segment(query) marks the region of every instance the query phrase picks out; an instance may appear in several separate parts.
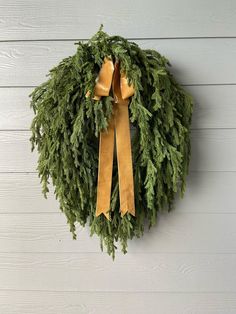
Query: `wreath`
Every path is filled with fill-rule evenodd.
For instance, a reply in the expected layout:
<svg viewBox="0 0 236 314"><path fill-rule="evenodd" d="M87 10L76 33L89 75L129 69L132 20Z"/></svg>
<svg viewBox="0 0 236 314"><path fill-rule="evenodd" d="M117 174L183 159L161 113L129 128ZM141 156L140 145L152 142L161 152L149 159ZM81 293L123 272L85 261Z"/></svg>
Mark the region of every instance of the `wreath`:
<svg viewBox="0 0 236 314"><path fill-rule="evenodd" d="M190 129L193 105L192 97L178 84L168 69L170 65L167 59L155 50L141 49L137 44L119 36L108 36L101 28L88 42L77 42L77 53L64 59L49 72L47 81L35 88L31 95L31 105L35 114L31 127L31 136L32 150L37 147L38 157L37 170L41 179L43 193L45 197L49 191L49 181L53 185L55 195L59 202L61 211L65 214L74 239L76 238L76 224L83 226L89 223L91 235L96 234L100 237L101 249L105 246L109 255L115 256L117 242L121 244L122 251L126 254L128 240L143 235L146 223L151 227L156 224L158 214L162 211L171 211L176 193L183 197L185 189L191 151L190 140Z"/></svg>

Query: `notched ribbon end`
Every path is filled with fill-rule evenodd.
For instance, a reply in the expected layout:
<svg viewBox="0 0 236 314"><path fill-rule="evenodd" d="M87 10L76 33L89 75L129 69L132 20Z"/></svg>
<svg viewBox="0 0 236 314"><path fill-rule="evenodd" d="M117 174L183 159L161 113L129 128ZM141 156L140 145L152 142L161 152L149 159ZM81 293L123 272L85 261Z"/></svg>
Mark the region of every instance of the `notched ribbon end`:
<svg viewBox="0 0 236 314"><path fill-rule="evenodd" d="M109 211L109 208L108 210L104 211L106 210L97 210L95 216L98 217L102 214L108 219L106 220L109 220L110 222L111 219Z"/></svg>
<svg viewBox="0 0 236 314"><path fill-rule="evenodd" d="M121 214L122 219L127 213L128 213L135 217L135 208L131 209L120 210Z"/></svg>

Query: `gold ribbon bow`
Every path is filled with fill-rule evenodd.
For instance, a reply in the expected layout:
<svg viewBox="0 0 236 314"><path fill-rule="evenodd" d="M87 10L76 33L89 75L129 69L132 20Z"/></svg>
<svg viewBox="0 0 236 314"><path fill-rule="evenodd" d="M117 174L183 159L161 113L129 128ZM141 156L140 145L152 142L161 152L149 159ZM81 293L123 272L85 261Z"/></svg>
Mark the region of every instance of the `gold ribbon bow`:
<svg viewBox="0 0 236 314"><path fill-rule="evenodd" d="M133 181L133 173L131 147L130 130L128 108L129 100L127 99L134 94L134 89L133 85L129 85L126 77L124 73L120 73L120 66L118 61L113 64L113 62L110 58L105 58L96 81L93 99L98 100L103 96L108 96L111 88L113 93L114 100L113 107L113 115L109 123L107 130L100 132L99 155L97 193L96 216L103 214L109 219L111 187L112 183L112 174L115 137L116 135L116 145L118 168L119 185L120 207L121 216L123 217L127 212L135 216L134 186Z"/></svg>

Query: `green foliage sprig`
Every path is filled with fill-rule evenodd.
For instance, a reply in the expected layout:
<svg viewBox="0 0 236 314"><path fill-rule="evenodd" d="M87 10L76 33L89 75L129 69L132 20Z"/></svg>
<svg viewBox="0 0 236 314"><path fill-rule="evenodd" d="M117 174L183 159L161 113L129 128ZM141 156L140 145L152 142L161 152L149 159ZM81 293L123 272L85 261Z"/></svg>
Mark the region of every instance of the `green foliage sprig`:
<svg viewBox="0 0 236 314"><path fill-rule="evenodd" d="M155 50L142 50L135 42L130 42L119 36L108 36L101 28L88 42L78 42L77 53L64 59L50 71L48 80L35 89L31 95L31 105L35 114L31 127L32 133L32 149L37 148L39 154L37 170L41 179L44 196L48 193L49 180L51 178L55 194L60 204L61 211L65 214L74 238L76 238L76 222L83 226L88 222L92 234L97 234L101 240L101 247L106 246L108 254L115 255L117 241L121 243L123 252L127 252L127 241L135 237L139 237L143 235L146 220L150 227L155 225L158 212L165 210L171 210L175 195L178 191L183 197L185 188L190 156L190 128L193 105L193 100L174 79L168 69L169 61ZM85 97L86 92L94 90L95 82L105 56L111 56L114 61L119 59L122 69L135 88L135 93L129 105L129 113L132 126L132 154L134 166L134 176L136 217L126 214L122 219L119 212L119 195L117 165L114 161L112 194L111 201L111 222L103 216L95 217L98 164L99 132L107 128L112 113L113 101L112 94L98 101L92 100L93 92L89 97Z"/></svg>

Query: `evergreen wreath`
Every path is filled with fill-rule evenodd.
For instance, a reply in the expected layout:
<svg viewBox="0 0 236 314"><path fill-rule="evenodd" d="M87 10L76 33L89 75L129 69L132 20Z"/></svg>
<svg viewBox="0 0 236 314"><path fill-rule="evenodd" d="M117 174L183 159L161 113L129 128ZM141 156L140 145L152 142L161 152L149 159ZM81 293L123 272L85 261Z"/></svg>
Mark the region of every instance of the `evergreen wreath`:
<svg viewBox="0 0 236 314"><path fill-rule="evenodd" d="M143 50L137 44L119 36L108 36L101 28L88 42L78 42L77 53L64 59L50 71L48 80L35 89L31 94L31 105L35 114L31 127L32 134L31 138L32 150L36 147L39 155L37 168L45 197L49 191L48 186L51 179L56 197L59 201L61 211L65 214L74 239L76 238L76 222L83 226L89 223L91 235L96 234L100 237L102 250L104 245L109 255L115 256L116 243L120 242L123 252L127 253L127 240L142 236L147 221L150 227L155 225L159 211L170 211L173 207L173 202L177 192L183 197L185 189L191 151L190 140L190 129L193 105L192 97L178 84L168 69L169 63L167 59L154 50ZM96 80L105 56L111 56L113 60L119 60L122 69L126 74L128 79L134 86L135 92L131 99L129 106L129 115L132 131L132 156L134 168L133 172L135 200L135 217L128 213L121 218L119 211L119 192L117 163L115 159L113 166L113 175L111 195L111 220L102 215L95 217L99 151L99 132L106 130L113 111L113 96L102 97L98 102L93 99L93 93L87 98L85 92L94 90Z"/></svg>

